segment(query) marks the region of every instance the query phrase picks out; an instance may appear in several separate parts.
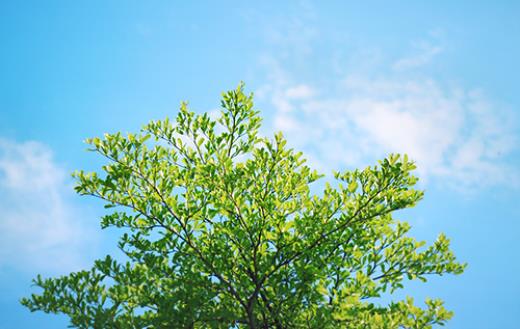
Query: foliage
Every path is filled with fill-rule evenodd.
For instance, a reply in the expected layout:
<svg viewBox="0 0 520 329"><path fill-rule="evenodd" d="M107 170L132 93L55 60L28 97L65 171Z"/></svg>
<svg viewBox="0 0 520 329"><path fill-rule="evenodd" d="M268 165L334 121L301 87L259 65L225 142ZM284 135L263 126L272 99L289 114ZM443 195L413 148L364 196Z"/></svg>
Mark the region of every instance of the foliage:
<svg viewBox="0 0 520 329"><path fill-rule="evenodd" d="M270 139L261 137L258 132L261 121L253 105L252 95L245 95L241 84L237 89L224 93L220 117L214 121L208 114L196 115L183 103L174 123L168 120L152 121L138 134L111 134L87 140L93 150L109 160L103 174L76 172L76 192L102 199L114 211L102 218L101 226L123 228L118 247L128 256L128 262L120 262L109 256L94 263L93 269L51 279L36 278L35 284L44 290L21 301L30 310L67 314L72 326L78 328L429 328L436 324L444 324L452 315L439 300L426 300L424 309L414 305L412 299L382 305L380 297L403 287L404 280L424 280L429 274L462 273L464 265L457 263L449 247L449 242L443 234L429 247L406 235L411 226L392 218L392 212L414 206L424 194L412 188L417 180L410 172L416 167L406 156L393 155L366 169L334 173L335 183L326 185L321 193L312 193L310 186L323 176L307 166L302 154L288 148L281 133Z"/></svg>

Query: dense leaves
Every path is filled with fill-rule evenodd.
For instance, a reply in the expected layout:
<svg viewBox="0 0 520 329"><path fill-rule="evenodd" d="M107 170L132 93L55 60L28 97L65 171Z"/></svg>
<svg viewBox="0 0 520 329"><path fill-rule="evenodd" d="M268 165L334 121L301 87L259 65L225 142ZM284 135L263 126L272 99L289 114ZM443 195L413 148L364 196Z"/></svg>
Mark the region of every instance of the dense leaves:
<svg viewBox="0 0 520 329"><path fill-rule="evenodd" d="M410 172L416 167L404 156L392 155L367 169L334 173L335 181L318 193L311 191L310 185L323 177L307 166L302 154L288 148L281 133L270 139L258 135L261 120L253 106L252 96L244 94L241 85L236 89L223 94L221 117L215 120L207 114L194 114L183 103L175 121L152 121L138 134L111 134L88 140L93 150L109 160L102 174L77 172L76 192L102 199L114 211L102 218L102 227L117 227L123 229L118 247L128 256L128 261L122 264L109 256L96 262L91 270L51 279L36 278L35 284L44 290L21 302L30 309L69 315L71 326L80 328L430 328L436 324L444 324L451 316L439 300L426 300L424 309L416 306L411 298L385 305L377 298L402 288L405 280L425 280L430 274L461 273L465 266L458 263L449 248L449 241L442 235L429 247L406 235L411 226L393 219L392 214L397 210L413 206L421 199L423 193L412 188L417 180Z"/></svg>

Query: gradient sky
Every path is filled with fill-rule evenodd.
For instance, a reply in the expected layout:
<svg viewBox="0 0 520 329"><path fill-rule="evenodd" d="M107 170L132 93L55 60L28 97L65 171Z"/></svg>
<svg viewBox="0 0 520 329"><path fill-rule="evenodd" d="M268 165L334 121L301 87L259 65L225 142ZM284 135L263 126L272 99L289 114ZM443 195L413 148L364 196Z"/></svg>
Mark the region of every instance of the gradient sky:
<svg viewBox="0 0 520 329"><path fill-rule="evenodd" d="M102 162L87 151L83 139L114 131L132 132L148 121L175 115L180 101L187 100L195 111L212 111L218 107L220 93L245 80L247 89L256 93L257 107L263 111L265 135L281 129L291 145L305 152L311 164L323 172L371 165L390 152L405 152L417 161L421 188L426 190L425 198L416 208L397 214L413 225L412 235L432 242L439 232L446 232L459 259L470 264L463 276L434 278L427 283L408 284L405 293L423 301L426 296L443 298L456 315L447 327L458 329L513 329L518 327L520 207L517 196L520 191L519 113L520 57L520 1L403 1L390 5L388 1L271 2L253 3L224 1L189 4L179 1L4 1L0 3L0 217L0 328L66 328L67 322L64 317L29 312L19 305L17 299L34 291L29 282L36 274L57 275L88 267L97 258L116 251L117 231L100 231L101 203L74 195L69 173L75 169L96 170Z"/></svg>

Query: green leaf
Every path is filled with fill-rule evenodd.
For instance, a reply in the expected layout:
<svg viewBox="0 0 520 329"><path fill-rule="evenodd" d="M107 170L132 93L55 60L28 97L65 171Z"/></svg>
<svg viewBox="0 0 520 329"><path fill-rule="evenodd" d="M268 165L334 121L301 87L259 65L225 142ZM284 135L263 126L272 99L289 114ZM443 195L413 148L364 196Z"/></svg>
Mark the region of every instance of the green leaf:
<svg viewBox="0 0 520 329"><path fill-rule="evenodd" d="M354 180L350 182L348 186L348 190L350 193L354 193L357 189L358 187L358 183Z"/></svg>

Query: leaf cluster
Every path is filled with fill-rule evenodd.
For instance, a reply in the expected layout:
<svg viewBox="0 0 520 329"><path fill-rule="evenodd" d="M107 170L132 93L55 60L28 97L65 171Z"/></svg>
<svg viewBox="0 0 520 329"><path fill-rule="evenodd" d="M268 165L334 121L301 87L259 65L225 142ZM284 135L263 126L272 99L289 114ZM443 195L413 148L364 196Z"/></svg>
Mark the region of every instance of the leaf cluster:
<svg viewBox="0 0 520 329"><path fill-rule="evenodd" d="M392 217L395 211L415 205L424 194L413 188L418 179L411 174L416 165L405 156L391 155L374 166L359 170L336 172L334 185L328 184L318 193L313 193L310 186L323 176L308 167L302 154L287 147L285 138L279 133L272 139L259 136L261 120L253 105L253 97L244 93L242 84L237 89L223 93L221 116L214 120L207 114L195 114L183 103L175 120L151 121L137 134L111 134L87 140L92 150L108 160L101 173L75 172L77 193L103 199L106 207L114 210L102 218L101 226L122 228L119 247L129 258L125 263L109 257L96 261L92 269L57 278L34 280L44 291L21 301L29 310L68 314L72 326L79 328L430 328L436 324L444 324L451 316L439 300L426 300L424 309L414 305L412 298L382 306L377 298L403 288L406 280L426 280L428 275L460 274L466 266L457 262L449 247L449 240L442 234L430 247L406 235L411 226Z"/></svg>

